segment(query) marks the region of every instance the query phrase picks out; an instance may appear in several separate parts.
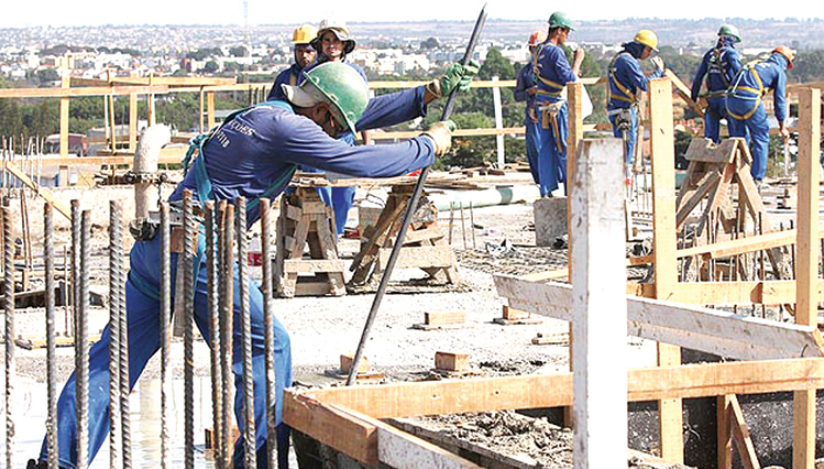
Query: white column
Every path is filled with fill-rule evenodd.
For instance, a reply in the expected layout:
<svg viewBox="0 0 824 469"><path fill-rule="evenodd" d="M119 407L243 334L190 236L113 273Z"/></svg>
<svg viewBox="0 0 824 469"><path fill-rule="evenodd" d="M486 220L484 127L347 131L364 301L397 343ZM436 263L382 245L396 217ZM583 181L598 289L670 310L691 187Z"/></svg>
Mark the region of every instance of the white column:
<svg viewBox="0 0 824 469"><path fill-rule="evenodd" d="M502 116L502 109L500 87L496 86L492 87L495 118L495 126L498 130L503 129ZM503 168L505 162L505 158L504 135L500 134L496 136L497 150L497 161L500 168ZM499 78L493 75L492 80L494 82L498 82Z"/></svg>

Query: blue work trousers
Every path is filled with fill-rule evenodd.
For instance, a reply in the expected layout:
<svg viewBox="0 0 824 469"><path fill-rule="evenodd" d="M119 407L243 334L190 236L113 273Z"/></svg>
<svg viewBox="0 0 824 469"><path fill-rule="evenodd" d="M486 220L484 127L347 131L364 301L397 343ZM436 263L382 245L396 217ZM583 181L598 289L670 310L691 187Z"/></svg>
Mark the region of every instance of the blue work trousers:
<svg viewBox="0 0 824 469"><path fill-rule="evenodd" d="M126 302L128 325L130 389L134 386L146 364L160 347L160 306L158 297L143 292L149 289L159 292L160 235L149 241L136 243L131 252L131 271L126 286ZM89 454L92 461L106 440L110 428L109 415L109 360L108 353L110 333L107 325L99 341L90 348L89 371ZM258 468L266 468L267 415L265 370L263 296L261 290L250 281L249 298L251 314L257 459ZM277 400L276 411L279 468L288 468L288 447L289 429L282 421L283 388L291 386L292 376L290 339L287 332L278 320L274 318L274 335L275 373ZM63 389L58 402L58 422L59 464L61 468L72 469L76 467L76 447L77 441L75 403L76 403L74 372ZM234 277L233 356L233 372L235 376L235 411L238 427L243 429L242 404L243 396L239 282L238 267L235 262ZM195 300L195 321L203 337L209 342L209 320L207 308L207 271L204 261L197 277ZM243 468L243 438L237 440L234 455L234 468ZM171 254L171 279L176 275L177 254ZM40 458L46 461L47 451L44 440ZM200 357L201 362L209 357Z"/></svg>
<svg viewBox="0 0 824 469"><path fill-rule="evenodd" d="M756 180L763 180L766 174L770 139L768 118L764 107L763 102L731 96L726 99L727 110L732 115L744 116L750 112L757 103L757 107L751 116L746 119L738 119L731 115L729 121L736 121L734 125L730 126L731 137L746 137L749 131L751 152L753 160L751 168L752 177Z"/></svg>
<svg viewBox="0 0 824 469"><path fill-rule="evenodd" d="M333 187L331 193L332 206L335 214L336 233L339 237L344 234L345 226L348 216L349 211L354 204L354 200L356 191L356 187Z"/></svg>
<svg viewBox="0 0 824 469"><path fill-rule="evenodd" d="M541 125L540 121L534 122L527 116L524 122L525 128L525 142L527 159L533 179L536 184L540 184L539 169L539 148L540 144L539 139L539 134Z"/></svg>
<svg viewBox="0 0 824 469"><path fill-rule="evenodd" d="M746 136L746 126L740 121L729 117L726 108L726 99L722 97L720 98L710 98L708 101L708 106L705 110L704 121L704 136L717 144L721 142L720 133L720 119L726 119L730 136Z"/></svg>
<svg viewBox="0 0 824 469"><path fill-rule="evenodd" d="M631 123L625 143L625 170L631 166L634 155L637 142L638 126L637 109L633 106L629 108L628 107L631 117L630 121ZM619 115L615 114L608 117L613 127L613 133L614 137L623 139L624 137L616 122Z"/></svg>
<svg viewBox="0 0 824 469"><path fill-rule="evenodd" d="M542 111L538 108L542 103L536 104L536 113L539 117L538 136L538 151L539 187L541 196L545 196L558 189L559 182L566 182L568 118L568 108L565 101L557 113L558 135L550 122L545 129L542 120Z"/></svg>

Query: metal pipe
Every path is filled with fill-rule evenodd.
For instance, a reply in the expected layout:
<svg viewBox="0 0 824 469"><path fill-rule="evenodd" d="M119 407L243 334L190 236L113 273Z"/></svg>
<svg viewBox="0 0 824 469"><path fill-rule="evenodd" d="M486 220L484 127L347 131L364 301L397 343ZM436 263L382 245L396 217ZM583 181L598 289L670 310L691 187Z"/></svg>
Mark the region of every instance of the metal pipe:
<svg viewBox="0 0 824 469"><path fill-rule="evenodd" d="M119 372L120 394L121 425L122 447L122 465L123 469L132 469L131 442L130 409L130 397L131 385L129 367L129 334L128 313L126 308L125 293L125 278L121 278L117 285L119 290L118 294L123 299L120 303L120 316L119 320L120 334L120 353L119 360L120 368Z"/></svg>
<svg viewBox="0 0 824 469"><path fill-rule="evenodd" d="M136 146L133 167L133 173L153 174L158 172L158 157L163 146L171 141L170 129L163 125L154 125L144 130ZM149 211L157 206L157 199L155 194L152 190L152 182L140 180L134 185L135 197L135 218L147 217Z"/></svg>
<svg viewBox="0 0 824 469"><path fill-rule="evenodd" d="M11 468L15 467L15 421L14 416L16 408L14 404L15 367L15 348L14 341L16 337L14 319L15 308L14 253L14 247L12 229L12 211L7 199L2 207L3 225L4 255L4 289L5 339L5 420L6 434L5 439L6 461L6 467Z"/></svg>
<svg viewBox="0 0 824 469"><path fill-rule="evenodd" d="M217 225L216 208L213 201L207 201L205 205L206 254L207 270L207 305L209 317L210 368L212 392L212 444L214 459L219 466L222 459L220 452L222 439L221 416L221 387L222 383L220 377L220 340L219 307L218 258L216 254L217 232Z"/></svg>
<svg viewBox="0 0 824 469"><path fill-rule="evenodd" d="M183 190L183 226L184 230L183 241L184 270L183 275L183 292L177 292L183 294L184 302L184 431L185 440L184 453L185 469L194 469L194 348L193 320L194 310L194 238L196 234L193 207L192 192L188 190Z"/></svg>
<svg viewBox="0 0 824 469"><path fill-rule="evenodd" d="M47 202L44 206L44 251L45 285L46 332L47 350L47 420L46 424L47 432L47 462L50 469L58 466L57 416L56 360L55 327L55 290L54 279L55 275L54 258L53 219L53 206Z"/></svg>
<svg viewBox="0 0 824 469"><path fill-rule="evenodd" d="M162 469L171 469L171 450L170 445L171 431L169 417L169 399L173 394L170 365L172 327L171 322L172 310L171 289L170 211L168 202L161 202L160 207L160 234L161 238L160 267L160 335L161 357L161 429L160 433L161 441L161 454L160 461Z"/></svg>
<svg viewBox="0 0 824 469"><path fill-rule="evenodd" d="M249 304L249 287L247 254L248 250L248 243L246 233L246 198L238 197L235 202L237 210L236 225L237 250L238 254L239 289L241 320L242 360L243 364L242 369L243 391L244 391L242 408L243 414L244 466L248 468L257 468L256 455L254 400L254 380L252 364L252 349L251 316Z"/></svg>
<svg viewBox="0 0 824 469"><path fill-rule="evenodd" d="M277 399L275 383L274 344L274 314L272 302L273 292L273 279L271 246L273 238L271 226L271 219L270 200L266 198L260 198L261 220L261 232L263 284L264 338L266 380L267 438L267 467L273 469L277 467L277 453L276 416L274 410L276 406Z"/></svg>
<svg viewBox="0 0 824 469"><path fill-rule="evenodd" d="M80 245L79 250L80 254L79 279L79 300L77 304L77 334L75 338L77 364L76 369L76 402L77 424L77 469L84 469L89 465L88 444L89 418L88 414L89 382L88 314L89 306L90 263L90 246L91 214L90 210L84 210L81 215Z"/></svg>
<svg viewBox="0 0 824 469"><path fill-rule="evenodd" d="M109 369L110 375L109 396L110 442L110 469L117 469L120 465L119 448L122 443L122 438L120 426L122 421L119 396L120 390L119 376L120 340L120 310L122 298L120 294L119 282L122 276L123 249L122 234L120 229L121 219L121 205L116 201L110 201L109 252L109 263L110 299L109 303L110 313L109 330L110 334L109 351Z"/></svg>
<svg viewBox="0 0 824 469"><path fill-rule="evenodd" d="M232 248L233 244L233 232L234 206L222 200L221 205L224 214L223 223L223 263L222 267L223 287L223 313L221 317L222 322L221 326L222 378L222 407L223 415L222 428L226 430L223 433L223 446L221 450L225 468L231 467L231 451L232 437L231 433L232 423L231 417L233 408L232 395L232 388L233 376L232 372L233 352L233 256Z"/></svg>

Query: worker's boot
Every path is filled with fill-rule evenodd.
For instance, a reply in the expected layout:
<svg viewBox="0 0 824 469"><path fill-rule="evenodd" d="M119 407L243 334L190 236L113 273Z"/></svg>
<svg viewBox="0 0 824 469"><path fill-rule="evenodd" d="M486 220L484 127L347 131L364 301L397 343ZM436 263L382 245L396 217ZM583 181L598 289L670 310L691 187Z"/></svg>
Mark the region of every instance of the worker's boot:
<svg viewBox="0 0 824 469"><path fill-rule="evenodd" d="M47 462L34 459L30 459L26 465L26 469L49 469ZM61 469L59 468L53 468L56 469Z"/></svg>

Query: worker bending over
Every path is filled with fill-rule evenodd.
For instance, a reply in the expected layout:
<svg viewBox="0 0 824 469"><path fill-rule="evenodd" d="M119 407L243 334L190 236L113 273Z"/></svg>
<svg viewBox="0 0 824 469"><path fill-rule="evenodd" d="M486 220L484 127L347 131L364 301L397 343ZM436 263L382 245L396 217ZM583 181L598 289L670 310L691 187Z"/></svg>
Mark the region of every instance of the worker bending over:
<svg viewBox="0 0 824 469"><path fill-rule="evenodd" d="M452 67L453 79L437 79L427 85L369 100L366 84L353 68L337 63L327 63L305 73L306 81L300 86L283 85L285 99L269 101L238 112L213 131L200 145L200 151L183 180L169 198L173 205L179 205L184 190L192 190L202 206L207 201L231 201L244 196L248 201L248 227L260 218L259 200L263 197L276 198L288 185L299 164L358 177L390 177L400 175L430 165L451 146L451 129L447 123L438 123L416 138L390 145L354 147L336 138L343 133L396 124L425 115L427 104L458 87L468 87L472 72L457 65ZM160 286L160 236L149 236L134 243L130 256L130 271L126 287L126 303L128 322L130 386L134 386L146 364L159 348ZM260 288L252 285L249 298L253 339L253 363L257 459L259 468L266 468L267 411L265 393L263 297ZM275 350L276 414L279 468L288 467L288 428L282 422L283 389L292 383L290 339L283 325L274 319ZM75 374L71 375L62 392L58 404L59 465L63 468L76 468ZM89 398L89 453L93 459L104 442L109 429L108 409L109 393L92 391ZM110 334L107 326L99 341L90 349L89 390L109 389L108 351ZM196 284L194 317L200 332L209 344L209 321L207 303L207 269L200 268L205 246L201 235L195 271ZM240 326L235 320L233 362L236 396L243 396ZM238 266L234 266L234 315L240 317ZM234 468L243 468L243 439L238 439L234 452ZM30 468L45 468L46 444L44 440L39 462L29 461ZM170 276L175 279L178 254L172 254ZM238 427L243 428L242 413L238 404L235 408Z"/></svg>
<svg viewBox="0 0 824 469"><path fill-rule="evenodd" d="M538 145L539 188L541 197L551 197L561 180L566 185L566 161L568 122L568 110L566 101L562 94L565 89L566 84L577 80L585 54L582 48L576 49L574 57L574 63L571 68L563 47L570 32L574 31L571 20L562 12L555 12L549 17L548 39L537 47L534 62L534 72L537 82L536 101L534 107L536 115L540 122Z"/></svg>
<svg viewBox="0 0 824 469"><path fill-rule="evenodd" d="M736 123L730 126L730 136L735 137L746 137L746 131L750 132L752 160L751 175L758 184L763 180L766 174L770 138L769 131L769 123L762 99L769 89L773 90L775 116L778 122L780 135L786 141L790 136L785 124L788 114L786 94L787 71L793 68L794 52L788 46L777 46L766 61L756 61L746 64L735 77L727 93L726 105L728 114Z"/></svg>
<svg viewBox="0 0 824 469"><path fill-rule="evenodd" d="M649 30L639 30L632 41L622 44L623 49L613 58L609 66L608 73L609 98L607 107L609 119L613 127L613 133L615 137L624 139L625 145L625 168L627 175L634 155L637 142L638 122L638 103L640 99L640 93L648 90L648 83L650 78L658 78L664 75L664 62L658 55L650 60L655 66L654 72L648 77L642 69L640 61L649 58L653 51L658 52L658 39L655 33ZM627 179L627 183L631 183L631 179Z"/></svg>
<svg viewBox="0 0 824 469"><path fill-rule="evenodd" d="M530 35L528 42L529 54L529 60L519 71L516 78L516 85L514 91L514 97L517 102L526 102L524 122L525 130L526 155L534 182L539 185L538 154L538 135L540 124L535 109L535 97L538 90L537 81L533 72L535 55L538 45L546 40L546 32L536 31Z"/></svg>
<svg viewBox="0 0 824 469"><path fill-rule="evenodd" d="M691 97L696 103L700 97L706 98L708 104L704 111L704 137L720 144L720 120L726 119L730 135L741 134L741 130L733 130L731 126L742 126L741 122L737 120L728 118L726 107L726 92L741 67L740 53L735 49L735 44L742 41L738 29L731 25L722 25L718 32L718 39L716 45L705 53L693 81L691 93ZM706 83L706 93L701 94L701 90L704 83Z"/></svg>

